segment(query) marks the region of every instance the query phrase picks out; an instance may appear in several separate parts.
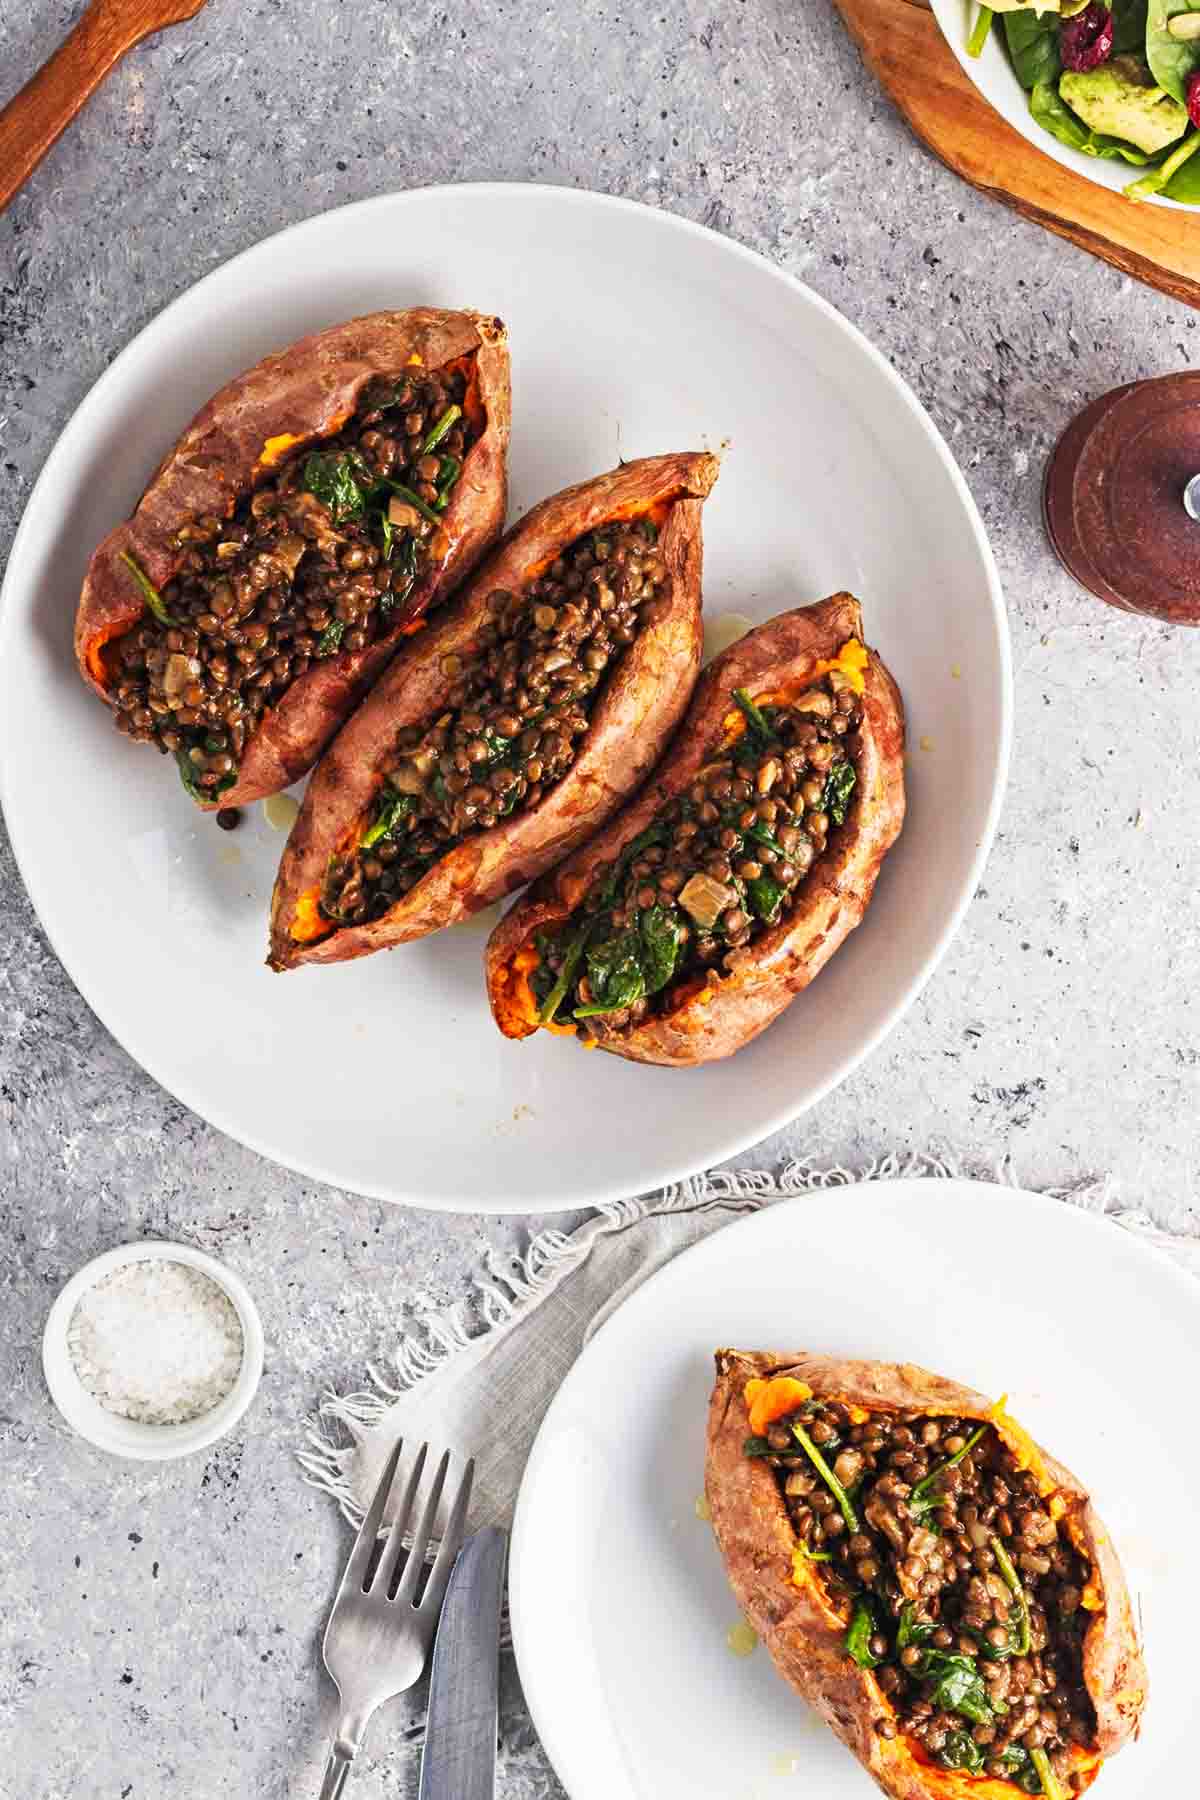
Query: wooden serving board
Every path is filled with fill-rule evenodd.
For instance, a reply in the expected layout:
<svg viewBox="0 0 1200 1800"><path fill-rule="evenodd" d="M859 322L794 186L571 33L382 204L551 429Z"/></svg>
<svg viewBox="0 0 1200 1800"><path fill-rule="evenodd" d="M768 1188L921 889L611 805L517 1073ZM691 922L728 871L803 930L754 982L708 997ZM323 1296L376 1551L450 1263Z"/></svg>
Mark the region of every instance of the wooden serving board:
<svg viewBox="0 0 1200 1800"><path fill-rule="evenodd" d="M1200 213L1191 217L1176 209L1130 201L1071 172L1030 145L989 106L964 75L923 0L835 0L863 56L919 138L948 166L977 188L1137 278L1191 305L1200 307Z"/></svg>

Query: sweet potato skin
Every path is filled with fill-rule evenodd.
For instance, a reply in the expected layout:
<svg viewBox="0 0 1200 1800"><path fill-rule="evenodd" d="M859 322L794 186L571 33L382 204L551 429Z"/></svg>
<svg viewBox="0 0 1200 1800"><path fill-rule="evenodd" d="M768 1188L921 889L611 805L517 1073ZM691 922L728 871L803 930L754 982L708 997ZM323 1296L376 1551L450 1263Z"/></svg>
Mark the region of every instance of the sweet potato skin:
<svg viewBox="0 0 1200 1800"><path fill-rule="evenodd" d="M915 1366L842 1359L806 1353L719 1350L708 1422L705 1490L714 1530L733 1591L783 1677L808 1701L893 1800L1014 1800L1017 1790L1010 1782L961 1775L918 1761L903 1735L884 1740L875 1730L876 1721L892 1715L890 1706L871 1671L858 1669L842 1648L847 1621L834 1611L815 1579L798 1588L792 1581L792 1552L796 1539L772 1469L742 1452L750 1427L744 1392L748 1379L787 1375L806 1382L816 1396L836 1397L870 1411L912 1410L991 1422L1018 1458L1032 1448L1040 1459L1039 1472L1066 1504L1064 1523L1076 1545L1090 1561L1101 1604L1084 1636L1083 1675L1097 1715L1096 1762L1084 1775L1090 1785L1104 1757L1114 1754L1137 1731L1148 1683L1124 1578L1109 1536L1082 1484L1062 1464L1014 1432L1013 1423L981 1394Z"/></svg>
<svg viewBox="0 0 1200 1800"><path fill-rule="evenodd" d="M173 577L179 560L173 537L184 522L204 513L224 516L290 454L337 431L356 410L361 392L373 377L397 373L415 360L432 369L473 353L486 426L466 457L437 541L437 551L387 631L359 652L349 651L324 659L295 681L247 741L235 784L207 809L245 804L281 790L305 774L391 657L412 624L466 578L500 533L507 505L506 471L511 407L507 338L502 322L488 315L426 308L370 314L317 332L268 357L230 382L202 408L157 470L132 516L106 536L89 562L76 618L75 647L81 677L108 702L99 651L138 623L144 612L141 596L120 555L130 553L160 589Z"/></svg>
<svg viewBox="0 0 1200 1800"><path fill-rule="evenodd" d="M732 1055L765 1029L818 974L866 911L883 858L900 831L904 814L904 712L897 687L879 658L872 652L864 675L863 724L849 745L858 777L850 812L811 874L793 913L756 942L744 971L710 977L711 999L699 994L625 1032L599 1039L600 1047L632 1060L672 1067L689 1067ZM845 593L780 615L733 644L703 673L687 716L666 758L647 787L607 828L535 886L496 927L486 951L488 993L499 1028L510 1036L527 1036L537 1027L511 1007L512 962L539 929L567 919L597 872L648 824L662 805L691 784L719 741L735 688L746 687L752 696L796 685L819 659L834 659L845 641L863 635L860 603Z"/></svg>
<svg viewBox="0 0 1200 1800"><path fill-rule="evenodd" d="M336 739L314 774L282 858L272 900L270 965L280 971L308 963L344 961L418 938L457 921L524 885L593 833L647 775L687 704L698 673L701 645L701 509L719 473L718 458L706 453L682 453L638 460L551 497L518 522L443 617L401 651L367 700ZM582 751L567 775L533 808L467 839L442 858L381 920L339 929L313 943L297 943L291 933L299 897L319 886L328 863L350 827L370 807L380 782L380 765L401 727L427 718L443 706L455 680L441 670L447 655L468 653L495 588L516 589L574 539L604 522L643 511L670 498L673 502L658 543L670 580L646 623L597 700Z"/></svg>

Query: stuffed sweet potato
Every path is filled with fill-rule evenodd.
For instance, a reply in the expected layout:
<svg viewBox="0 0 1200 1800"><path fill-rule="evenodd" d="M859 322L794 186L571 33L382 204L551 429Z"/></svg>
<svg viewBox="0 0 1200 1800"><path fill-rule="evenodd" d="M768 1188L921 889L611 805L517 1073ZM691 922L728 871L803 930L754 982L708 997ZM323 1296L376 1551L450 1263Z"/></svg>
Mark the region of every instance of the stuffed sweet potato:
<svg viewBox="0 0 1200 1800"><path fill-rule="evenodd" d="M131 519L114 529L91 557L76 618L76 655L82 676L112 708L120 731L175 757L186 790L203 807L236 805L281 790L306 772L409 632L472 570L504 525L510 408L509 363L502 322L475 313L418 308L368 315L309 336L237 377L201 410L157 471Z"/></svg>
<svg viewBox="0 0 1200 1800"><path fill-rule="evenodd" d="M345 960L412 940L457 921L527 882L596 831L648 773L687 705L699 666L703 502L719 472L715 456L691 452L636 461L544 501L516 525L442 619L403 650L328 752L314 775L282 858L272 904L270 964L277 969Z"/></svg>
<svg viewBox="0 0 1200 1800"><path fill-rule="evenodd" d="M728 1056L760 1033L817 974L865 913L884 856L901 828L904 813L903 712L896 685L876 655L863 646L860 605L846 594L780 615L735 643L706 669L673 747L646 788L606 829L534 887L495 928L487 950L487 983L494 1017L505 1035L524 1038L543 1024L635 1061L687 1067Z"/></svg>
<svg viewBox="0 0 1200 1800"><path fill-rule="evenodd" d="M1136 1733L1146 1696L1146 1676L1120 1563L1087 1492L1073 1475L1038 1446L999 1403L917 1367L796 1354L718 1351L708 1430L706 1493L713 1526L737 1600L783 1674L895 1800L1017 1800L1025 1793L1066 1800L1091 1786L1103 1762Z"/></svg>

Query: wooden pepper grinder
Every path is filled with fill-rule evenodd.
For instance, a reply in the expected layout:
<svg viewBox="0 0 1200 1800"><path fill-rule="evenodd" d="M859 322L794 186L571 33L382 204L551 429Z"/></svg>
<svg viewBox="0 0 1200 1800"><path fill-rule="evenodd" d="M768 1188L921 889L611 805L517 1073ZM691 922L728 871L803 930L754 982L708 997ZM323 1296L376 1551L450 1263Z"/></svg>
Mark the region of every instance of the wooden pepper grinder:
<svg viewBox="0 0 1200 1800"><path fill-rule="evenodd" d="M1079 584L1108 604L1176 624L1200 625L1200 375L1199 371L1174 374L1124 385L1092 402L1066 429L1047 464L1043 498L1046 529L1059 559Z"/></svg>

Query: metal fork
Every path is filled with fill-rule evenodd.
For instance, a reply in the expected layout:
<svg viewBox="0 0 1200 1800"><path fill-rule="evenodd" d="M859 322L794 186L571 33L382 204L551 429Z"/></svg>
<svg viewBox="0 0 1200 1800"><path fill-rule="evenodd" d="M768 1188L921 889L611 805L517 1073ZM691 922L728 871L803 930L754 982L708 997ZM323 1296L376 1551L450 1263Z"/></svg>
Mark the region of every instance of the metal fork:
<svg viewBox="0 0 1200 1800"><path fill-rule="evenodd" d="M324 1663L339 1692L342 1707L320 1794L320 1800L338 1800L371 1715L382 1703L415 1685L428 1660L450 1572L461 1545L474 1470L474 1460L469 1461L453 1499L447 1526L419 1603L415 1597L448 1471L449 1451L442 1455L417 1526L411 1533L411 1547L394 1596L390 1595L412 1518L429 1447L422 1443L372 1574L372 1559L404 1444L401 1439L391 1453L357 1537L329 1619L323 1643Z"/></svg>

